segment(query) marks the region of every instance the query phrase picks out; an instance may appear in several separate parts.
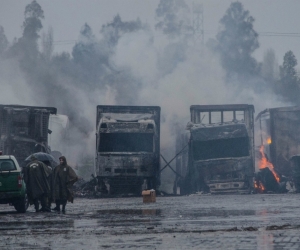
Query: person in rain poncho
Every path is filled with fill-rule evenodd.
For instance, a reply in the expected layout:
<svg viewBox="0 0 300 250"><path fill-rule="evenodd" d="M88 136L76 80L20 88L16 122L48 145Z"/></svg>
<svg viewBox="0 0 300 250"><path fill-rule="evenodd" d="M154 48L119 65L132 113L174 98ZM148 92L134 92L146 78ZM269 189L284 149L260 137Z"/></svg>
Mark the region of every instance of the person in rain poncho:
<svg viewBox="0 0 300 250"><path fill-rule="evenodd" d="M60 205L62 205L62 212L65 212L65 208L68 201L73 203L73 193L71 189L73 185L78 179L78 178L74 170L68 165L67 166L67 162L66 157L63 156L59 157L60 164L54 169L53 178L52 197L52 201L55 201L56 205L57 206L51 210L61 211L60 210Z"/></svg>
<svg viewBox="0 0 300 250"><path fill-rule="evenodd" d="M30 162L23 168L24 180L26 184L26 188L29 201L29 203L34 205L36 212L40 212L40 211L47 212L51 212L49 205L49 200L51 193L51 180L52 168L46 165L42 162L37 160L33 155ZM41 204L41 209L39 210L39 201Z"/></svg>

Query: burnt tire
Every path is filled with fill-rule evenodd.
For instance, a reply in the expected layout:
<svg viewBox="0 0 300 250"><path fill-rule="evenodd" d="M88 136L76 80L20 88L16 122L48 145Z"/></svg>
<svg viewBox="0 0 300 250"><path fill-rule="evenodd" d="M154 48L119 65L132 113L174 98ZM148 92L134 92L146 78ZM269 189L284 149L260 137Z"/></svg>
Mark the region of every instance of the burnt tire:
<svg viewBox="0 0 300 250"><path fill-rule="evenodd" d="M26 212L29 205L28 197L26 193L25 196L22 198L18 200L13 204L14 206L14 207L18 213L24 213Z"/></svg>

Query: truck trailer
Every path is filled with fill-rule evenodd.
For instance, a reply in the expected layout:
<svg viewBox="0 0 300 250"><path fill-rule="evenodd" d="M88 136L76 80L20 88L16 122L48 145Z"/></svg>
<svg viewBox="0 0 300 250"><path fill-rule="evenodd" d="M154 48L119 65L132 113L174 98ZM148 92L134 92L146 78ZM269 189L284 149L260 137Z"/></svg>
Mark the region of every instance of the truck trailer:
<svg viewBox="0 0 300 250"><path fill-rule="evenodd" d="M0 151L2 151L4 155L14 155L21 167L25 164L25 159L30 155L36 152L43 152L50 153L51 151L48 145L48 133L52 132L48 129L49 123L49 118L50 114L56 114L57 109L53 107L25 106L21 105L0 105Z"/></svg>
<svg viewBox="0 0 300 250"><path fill-rule="evenodd" d="M293 106L289 107L285 107L273 108L266 109L258 114L255 121L259 122L260 134L260 142L263 147L263 151L265 155L268 160L273 166L275 171L281 176L292 178L293 174L291 159L295 156L300 155L300 106Z"/></svg>
<svg viewBox="0 0 300 250"><path fill-rule="evenodd" d="M177 145L177 152L182 151L176 159L176 172L178 173L174 184L174 192L178 194L186 194L198 192L209 192L213 194L238 193L250 193L253 188L253 180L255 169L254 144L254 106L245 104L235 104L231 105L193 105L190 107L191 119L186 128L186 131L178 136Z"/></svg>
<svg viewBox="0 0 300 250"><path fill-rule="evenodd" d="M103 105L97 105L96 133L96 172L98 183L105 183L110 194L127 193L140 194L143 189L156 189L160 183L160 107L156 106L125 106Z"/></svg>

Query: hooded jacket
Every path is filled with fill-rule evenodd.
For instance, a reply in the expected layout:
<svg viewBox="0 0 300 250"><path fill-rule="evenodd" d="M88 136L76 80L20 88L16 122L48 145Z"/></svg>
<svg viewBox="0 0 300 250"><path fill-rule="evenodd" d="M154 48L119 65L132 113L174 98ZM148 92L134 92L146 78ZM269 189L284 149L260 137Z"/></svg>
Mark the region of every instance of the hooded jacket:
<svg viewBox="0 0 300 250"><path fill-rule="evenodd" d="M68 201L73 203L73 198L74 200L72 189L73 184L78 180L78 178L74 170L68 165L65 157L61 155L60 159L63 159L63 163L55 167L53 175L53 180L52 199L53 201L58 200L68 200Z"/></svg>
<svg viewBox="0 0 300 250"><path fill-rule="evenodd" d="M27 192L30 204L32 204L34 199L38 198L43 194L50 196L51 192L51 177L52 171L51 167L47 166L42 162L37 160L38 159L33 159L32 161L27 164L23 170L24 178L26 185Z"/></svg>

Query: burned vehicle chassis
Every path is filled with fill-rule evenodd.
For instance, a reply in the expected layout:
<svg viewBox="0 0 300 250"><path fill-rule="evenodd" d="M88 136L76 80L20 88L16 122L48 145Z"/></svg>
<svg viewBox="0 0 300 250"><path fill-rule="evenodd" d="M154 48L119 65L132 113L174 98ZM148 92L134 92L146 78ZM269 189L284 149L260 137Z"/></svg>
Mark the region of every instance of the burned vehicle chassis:
<svg viewBox="0 0 300 250"><path fill-rule="evenodd" d="M110 194L128 193L141 194L142 189L151 188L156 189L160 183L160 175L159 171L160 167L160 107L152 106L115 106L99 105L97 108L97 122L96 145L96 175L101 187L105 184Z"/></svg>
<svg viewBox="0 0 300 250"><path fill-rule="evenodd" d="M190 109L191 111L191 122L188 123L186 130L177 140L177 152L185 145L188 145L176 162L176 170L179 174L176 179L174 185L174 193L186 194L197 192L207 192L224 194L227 193L250 193L253 188L254 164L254 125L253 121L254 105L236 104L234 105L192 105Z"/></svg>
<svg viewBox="0 0 300 250"><path fill-rule="evenodd" d="M28 106L18 105L0 105L0 150L7 155L14 155L22 168L26 157L36 152L45 152L50 153L50 149L48 145L49 121L50 114L56 114L58 109L51 107Z"/></svg>

